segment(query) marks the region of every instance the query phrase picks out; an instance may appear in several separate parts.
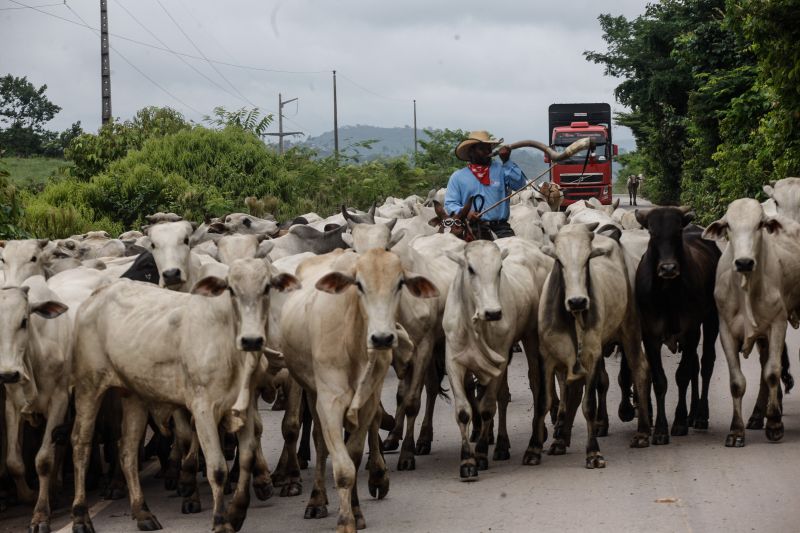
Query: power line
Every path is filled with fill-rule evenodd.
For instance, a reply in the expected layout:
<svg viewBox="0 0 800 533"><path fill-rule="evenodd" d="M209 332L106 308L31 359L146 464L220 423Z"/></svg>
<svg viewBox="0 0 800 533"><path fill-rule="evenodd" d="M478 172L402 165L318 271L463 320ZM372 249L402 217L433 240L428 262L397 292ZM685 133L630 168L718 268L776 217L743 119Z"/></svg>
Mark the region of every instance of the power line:
<svg viewBox="0 0 800 533"><path fill-rule="evenodd" d="M377 97L387 100L397 102L407 103L407 100L398 99L389 97L379 94L364 87L357 83L351 79L343 75L339 71L339 76L349 82L353 85L365 92Z"/></svg>
<svg viewBox="0 0 800 533"><path fill-rule="evenodd" d="M173 54L182 62L220 90L232 96L245 102L247 101L224 87L208 76L189 62L182 56L172 51ZM172 50L169 46L148 28L132 13L118 0L114 2L125 11L133 20L153 37L157 41L167 49Z"/></svg>
<svg viewBox="0 0 800 533"><path fill-rule="evenodd" d="M166 8L160 0L155 0L161 8L183 35L203 58L222 79L238 94L247 102L254 107L259 107L250 100L235 87L231 82L208 58L196 44L183 29L177 21Z"/></svg>
<svg viewBox="0 0 800 533"><path fill-rule="evenodd" d="M112 46L109 47L130 66L142 76L166 94L187 108L196 113L202 115L200 111L196 109L179 98L161 85L130 61L127 57ZM96 33L99 33L95 29L90 27L82 17L74 10L65 1L63 5L81 21L87 27ZM11 0L13 2L20 3L15 0Z"/></svg>
<svg viewBox="0 0 800 533"><path fill-rule="evenodd" d="M44 4L34 6L14 7L8 7L0 8L0 11L12 10L16 10L36 8L41 8L59 6L63 5L62 1L57 3Z"/></svg>

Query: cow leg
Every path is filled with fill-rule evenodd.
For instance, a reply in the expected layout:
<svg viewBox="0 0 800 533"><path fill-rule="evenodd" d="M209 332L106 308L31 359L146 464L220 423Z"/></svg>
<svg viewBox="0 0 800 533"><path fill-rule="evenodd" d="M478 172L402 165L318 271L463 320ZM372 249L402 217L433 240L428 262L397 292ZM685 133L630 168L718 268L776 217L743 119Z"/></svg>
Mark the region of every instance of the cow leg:
<svg viewBox="0 0 800 533"><path fill-rule="evenodd" d="M667 380L660 354L661 342L648 337L645 341L645 350L652 373L653 385L655 391L657 408L655 425L652 438L652 444L657 445L664 445L669 443L669 429L666 415L665 400L667 389ZM639 398L641 404L648 398Z"/></svg>
<svg viewBox="0 0 800 533"><path fill-rule="evenodd" d="M7 426L6 437L6 446L7 450L6 467L16 486L18 500L24 503L31 504L36 501L36 494L29 486L25 476L25 467L22 454L22 444L21 440L22 428L22 423L19 410L10 397L5 403L5 413Z"/></svg>
<svg viewBox="0 0 800 533"><path fill-rule="evenodd" d="M428 371L432 363L433 347L433 340L430 335L425 335L415 349L415 357L409 382L404 394L402 411L407 419L406 424L406 430L398 463L398 470L414 470L416 449L414 436L416 420L421 406L421 395ZM402 432L402 424L400 411L398 407L395 430L399 427Z"/></svg>
<svg viewBox="0 0 800 533"><path fill-rule="evenodd" d="M788 353L788 349L786 343L784 342L782 354L781 359L781 379L784 385L785 393L789 393L794 386L794 379L790 372L790 363Z"/></svg>
<svg viewBox="0 0 800 533"><path fill-rule="evenodd" d="M561 379L565 385L562 391L562 404L564 404L564 409L560 407L558 419L554 427L553 442L548 452L549 455L564 455L567 449L571 444L571 434L574 424L574 420L578 409L581 405L581 400L583 392L583 381L574 381L568 384L565 379Z"/></svg>
<svg viewBox="0 0 800 533"><path fill-rule="evenodd" d="M310 445L312 418L306 393L302 395L302 406L301 415L302 413L300 440L297 456L300 469L306 469L311 458Z"/></svg>
<svg viewBox="0 0 800 533"><path fill-rule="evenodd" d="M510 441L507 428L507 411L510 400L510 392L508 384L507 367L500 379L500 383L497 395L498 429L496 442L493 455L493 460L510 460Z"/></svg>
<svg viewBox="0 0 800 533"><path fill-rule="evenodd" d="M337 533L356 533L356 519L353 513L352 502L352 490L356 476L356 468L349 454L342 435L342 426L345 413L349 407L354 394L347 384L346 376L340 376L332 372L325 382L317 381L317 392L316 409L321 427L322 436L330 453L333 466L334 481L338 492L340 505L337 526Z"/></svg>
<svg viewBox="0 0 800 533"><path fill-rule="evenodd" d="M764 428L764 419L766 415L766 411L768 395L768 387L762 375L759 379L759 389L757 399L750 417L745 428L759 430ZM762 370L768 361L769 354L768 344L763 339L758 339L756 343L759 354L759 359Z"/></svg>
<svg viewBox="0 0 800 533"><path fill-rule="evenodd" d="M637 448L649 447L650 442L650 417L649 402L651 382L651 375L648 362L641 349L641 342L638 332L639 325L637 321L626 327L623 333L623 362L628 371L628 379L632 379L638 400L636 407L637 421L637 431L630 443L630 447Z"/></svg>
<svg viewBox="0 0 800 533"><path fill-rule="evenodd" d="M746 379L740 368L739 350L741 345L733 336L728 327L726 321L721 321L720 326L719 337L725 354L729 370L731 396L733 405L733 414L729 433L724 444L728 447L743 447L745 443L744 423L742 417L742 398L746 389Z"/></svg>
<svg viewBox="0 0 800 533"><path fill-rule="evenodd" d="M202 508L199 496L199 492L197 480L197 473L199 466L199 442L195 433L189 429L192 434L183 436L179 439L183 442L187 436L190 439L188 445L185 444L181 447L188 450L181 461L181 465L177 490L178 494L182 497L181 512L184 514L192 514L201 512Z"/></svg>
<svg viewBox="0 0 800 533"><path fill-rule="evenodd" d="M483 394L478 403L479 415L482 421L481 431L475 447L475 456L478 470L487 470L489 466L488 459L488 451L490 432L494 428L492 424L497 407L498 390L502 381L502 376L491 380L484 389Z"/></svg>
<svg viewBox="0 0 800 533"><path fill-rule="evenodd" d="M709 408L708 400L710 383L713 372L716 356L715 344L719 331L719 318L715 309L709 315L703 323L703 347L701 367L702 390L695 417L694 418L694 429L708 430Z"/></svg>
<svg viewBox="0 0 800 533"><path fill-rule="evenodd" d="M51 478L58 475L55 467L55 444L53 440L53 433L56 427L64 421L69 401L68 395L64 389L63 393L54 394L50 401L47 417L47 421L44 433L43 440L35 459L37 473L39 481L39 492L29 529L30 533L42 533L50 531L50 500Z"/></svg>
<svg viewBox="0 0 800 533"><path fill-rule="evenodd" d="M256 443L255 434L255 419L257 415L256 402L251 402L246 411L244 425L237 434L238 440L239 475L236 489L233 497L228 505L226 515L228 520L236 531L240 530L244 522L250 502L250 485L252 468L254 463Z"/></svg>
<svg viewBox="0 0 800 533"><path fill-rule="evenodd" d="M472 451L468 434L468 429L471 418L472 407L468 399L465 385L466 369L454 361L448 353L446 360L446 369L453 395L456 419L461 435L460 470L460 478L470 480L478 477L478 468L475 456Z"/></svg>
<svg viewBox="0 0 800 533"><path fill-rule="evenodd" d="M529 358L529 379L533 381L532 373L539 373L540 386L533 388L534 402L534 416L532 422L532 434L527 448L523 456L523 465L540 465L543 447L547 437L545 425L545 419L551 408L554 384L554 369L552 360L545 360L540 356L534 366Z"/></svg>
<svg viewBox="0 0 800 533"><path fill-rule="evenodd" d="M371 496L379 499L383 499L389 491L389 481L388 472L381 448L381 441L379 433L381 419L382 409L378 407L378 412L371 422L368 435L370 452L367 464L369 474L368 489Z"/></svg>
<svg viewBox="0 0 800 533"><path fill-rule="evenodd" d="M426 408L419 435L416 444L415 455L426 455L430 454L433 434L433 415L437 396L442 393L441 384L442 376L437 372L435 363L431 360L425 373Z"/></svg>
<svg viewBox="0 0 800 533"><path fill-rule="evenodd" d="M405 398L410 388L410 383L413 378L413 373L418 372L416 361L412 365L412 373L407 373L403 380L398 380L398 385L396 395L396 409L395 414L394 427L383 442L383 449L386 451L394 451L399 448L401 439L403 435L405 420Z"/></svg>
<svg viewBox="0 0 800 533"><path fill-rule="evenodd" d="M466 375L465 388L467 398L469 403L472 423L472 428L469 440L472 443L476 443L481 433L482 424L478 404L484 388L476 382L475 377L467 371Z"/></svg>
<svg viewBox="0 0 800 533"><path fill-rule="evenodd" d="M138 466L139 444L143 437L146 429L148 413L144 405L137 396L129 396L121 398L122 408L122 433L120 441L120 462L127 485L131 504L131 517L137 521L137 526L140 531L150 531L163 529L161 525L155 516L149 510L144 498L140 483Z"/></svg>
<svg viewBox="0 0 800 533"><path fill-rule="evenodd" d="M596 417L594 423L594 433L596 437L604 437L608 435L609 424L609 420L607 408L607 394L609 387L609 377L605 365L604 359L601 357L598 363L598 369L595 375L595 380L593 386L597 395L597 405L598 405Z"/></svg>
<svg viewBox="0 0 800 533"><path fill-rule="evenodd" d="M781 354L785 341L787 325L787 321L779 321L771 326L769 332L769 355L766 365L762 368L763 378L769 389L766 417L766 424L765 431L767 439L774 442L782 439L784 432L784 427L782 419L781 401L779 397L781 366Z"/></svg>
<svg viewBox="0 0 800 533"><path fill-rule="evenodd" d="M618 383L621 390L621 397L618 409L618 415L621 421L626 422L632 421L636 414L634 407L631 401L633 394L632 390L633 386L630 365L629 367L627 352L623 351L623 357L620 363L620 368L618 376Z"/></svg>
<svg viewBox="0 0 800 533"><path fill-rule="evenodd" d="M297 444L301 421L301 415L304 401L309 401L303 399L303 388L291 377L284 382L285 408L281 429L284 440L284 445L280 460L273 476L273 483L281 488L280 497L293 497L302 493L302 482L300 476L300 469L297 451Z"/></svg>
<svg viewBox="0 0 800 533"><path fill-rule="evenodd" d="M225 512L224 499L224 490L227 474L227 467L222 450L218 434L218 426L213 417L213 407L197 400L191 407L191 411L194 416L196 432L206 462L206 475L211 488L213 500L213 533L232 533L234 529L229 521Z"/></svg>
<svg viewBox="0 0 800 533"><path fill-rule="evenodd" d="M76 416L71 438L73 451L74 480L75 490L72 508L73 533L94 533L94 528L88 512L86 501L86 474L91 452L94 428L97 416L106 388L95 384L75 387L75 404Z"/></svg>
<svg viewBox="0 0 800 533"><path fill-rule="evenodd" d="M253 479L252 484L254 493L259 500L263 501L267 500L272 496L274 491L268 465L261 446L263 431L263 423L257 409L257 395L252 402L255 410L254 419L254 433L255 433L253 445L254 451L254 460L252 470Z"/></svg>
<svg viewBox="0 0 800 533"><path fill-rule="evenodd" d="M325 483L325 477L328 452L322 433L321 426L315 410L316 400L310 401L312 407L312 415L314 419L313 427L314 439L316 453L315 476L314 485L304 515L304 519L315 519L327 517L328 513L327 507L328 501Z"/></svg>
<svg viewBox="0 0 800 533"><path fill-rule="evenodd" d="M588 437L586 449L586 469L605 468L606 464L604 457L600 454L599 445L596 435L595 422L597 418L597 400L595 388L595 377L599 369L599 363L603 354L598 354L596 360L588 365L589 370L585 379L585 389L582 401L582 409L584 417L586 421ZM577 389L582 388L580 384L576 382L571 385Z"/></svg>
<svg viewBox="0 0 800 533"><path fill-rule="evenodd" d="M680 339L680 344L682 351L681 359L675 375L676 382L678 389L678 403L676 407L675 416L671 430L671 436L684 436L688 434L688 413L686 399L687 390L691 382L697 380L697 374L699 365L696 347L699 340L699 331L696 337L693 332L687 334Z"/></svg>
<svg viewBox="0 0 800 533"><path fill-rule="evenodd" d="M380 401L380 388L378 388L369 402L360 410L358 427L355 431L349 435L346 444L347 449L356 471L358 471L363 457L364 441L366 436L366 432L372 430L373 426L376 431L379 426L380 417L376 415ZM351 495L351 506L355 520L356 529L366 529L366 524L365 519L361 510L358 495L358 491L357 478L354 479Z"/></svg>

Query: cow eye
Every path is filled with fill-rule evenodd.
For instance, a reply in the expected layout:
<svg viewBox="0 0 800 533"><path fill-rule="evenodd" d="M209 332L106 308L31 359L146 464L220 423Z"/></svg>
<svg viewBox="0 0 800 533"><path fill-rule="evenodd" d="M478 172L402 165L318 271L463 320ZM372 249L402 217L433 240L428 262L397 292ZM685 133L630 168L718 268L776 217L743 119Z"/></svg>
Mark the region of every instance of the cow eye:
<svg viewBox="0 0 800 533"><path fill-rule="evenodd" d="M25 317L24 319L23 317L20 327L20 329L26 329L27 327L27 317Z"/></svg>
<svg viewBox="0 0 800 533"><path fill-rule="evenodd" d="M157 246L153 243L151 243L151 249L155 249L156 247Z"/></svg>
<svg viewBox="0 0 800 533"><path fill-rule="evenodd" d="M475 273L475 272L471 265L468 265L468 272L470 275L474 275Z"/></svg>
<svg viewBox="0 0 800 533"><path fill-rule="evenodd" d="M235 297L236 295L234 291L231 287L228 287L228 290L231 296L231 297Z"/></svg>
<svg viewBox="0 0 800 533"><path fill-rule="evenodd" d="M404 286L405 282L405 280L404 279L400 279L397 286L397 290L399 291Z"/></svg>
<svg viewBox="0 0 800 533"><path fill-rule="evenodd" d="M186 237L183 242L186 246L187 245L189 244L189 239L190 238Z"/></svg>
<svg viewBox="0 0 800 533"><path fill-rule="evenodd" d="M270 293L269 292L271 288L271 284L267 283L265 287L263 293L264 294L266 295Z"/></svg>
<svg viewBox="0 0 800 533"><path fill-rule="evenodd" d="M363 286L360 281L356 281L356 286L359 291L363 293L364 291Z"/></svg>
<svg viewBox="0 0 800 533"><path fill-rule="evenodd" d="M31 260L29 261L35 263L37 261L37 257L36 256L32 256Z"/></svg>

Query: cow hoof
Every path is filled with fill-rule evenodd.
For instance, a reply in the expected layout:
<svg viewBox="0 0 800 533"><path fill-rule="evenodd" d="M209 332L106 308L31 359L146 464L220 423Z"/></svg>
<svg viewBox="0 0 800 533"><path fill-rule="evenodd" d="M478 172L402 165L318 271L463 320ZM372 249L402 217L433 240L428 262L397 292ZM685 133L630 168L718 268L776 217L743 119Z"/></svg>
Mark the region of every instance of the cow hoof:
<svg viewBox="0 0 800 533"><path fill-rule="evenodd" d="M304 514L304 519L319 519L324 518L328 516L328 511L326 505L322 505L318 506L310 506L306 507Z"/></svg>
<svg viewBox="0 0 800 533"><path fill-rule="evenodd" d="M774 442L778 441L782 439L784 435L784 426L782 422L777 422L779 423L773 424L768 423L766 428L765 433L768 440Z"/></svg>
<svg viewBox="0 0 800 533"><path fill-rule="evenodd" d="M478 456L480 457L476 457L477 466L478 470L488 470L489 466L488 458L484 456Z"/></svg>
<svg viewBox="0 0 800 533"><path fill-rule="evenodd" d="M384 452L397 451L399 448L399 439L393 435L389 435L383 442L382 446Z"/></svg>
<svg viewBox="0 0 800 533"><path fill-rule="evenodd" d="M83 523L79 523L77 524L73 523L72 529L72 533L95 533L95 530L93 526L92 522L87 519L87 521Z"/></svg>
<svg viewBox="0 0 800 533"><path fill-rule="evenodd" d="M361 530L366 529L366 522L362 512L358 509L353 508L353 512L355 520L355 524L356 530Z"/></svg>
<svg viewBox="0 0 800 533"><path fill-rule="evenodd" d="M664 445L669 444L669 435L665 433L659 433L657 434L653 434L652 439L652 445Z"/></svg>
<svg viewBox="0 0 800 533"><path fill-rule="evenodd" d="M201 502L198 500L184 500L182 503L181 510L182 514L193 514L200 513L202 509Z"/></svg>
<svg viewBox="0 0 800 533"><path fill-rule="evenodd" d="M274 492L274 487L272 483L266 482L268 483L253 483L253 490L256 497L261 501L265 501L269 499L273 496Z"/></svg>
<svg viewBox="0 0 800 533"><path fill-rule="evenodd" d="M708 430L709 425L708 420L709 419L704 419L696 418L693 425L694 429L699 430Z"/></svg>
<svg viewBox="0 0 800 533"><path fill-rule="evenodd" d="M476 465L472 464L462 464L460 467L460 478L467 480L471 480L478 477L478 469Z"/></svg>
<svg viewBox="0 0 800 533"><path fill-rule="evenodd" d="M400 471L410 471L415 470L415 458L413 455L409 457L403 457L402 454L398 461L397 470Z"/></svg>
<svg viewBox="0 0 800 533"><path fill-rule="evenodd" d="M686 425L674 423L672 427L670 432L671 436L684 436L688 434L688 426Z"/></svg>
<svg viewBox="0 0 800 533"><path fill-rule="evenodd" d="M300 495L302 492L302 484L297 481L290 481L281 488L280 497L294 497Z"/></svg>
<svg viewBox="0 0 800 533"><path fill-rule="evenodd" d="M233 527L229 522L225 522L215 526L213 529L213 533L236 533Z"/></svg>
<svg viewBox="0 0 800 533"><path fill-rule="evenodd" d="M629 402L625 402L620 404L618 410L618 415L621 421L626 422L632 421L635 416L635 410L633 406Z"/></svg>
<svg viewBox="0 0 800 533"><path fill-rule="evenodd" d="M501 448L495 447L493 455L493 461L501 461L510 460L511 456L510 454L510 450L506 448Z"/></svg>
<svg viewBox="0 0 800 533"><path fill-rule="evenodd" d="M594 429L593 430L593 436L598 437L607 437L608 435L608 425L595 425Z"/></svg>
<svg viewBox="0 0 800 533"><path fill-rule="evenodd" d="M548 455L566 455L566 446L564 442L560 440L557 440L552 443L548 451Z"/></svg>
<svg viewBox="0 0 800 533"><path fill-rule="evenodd" d="M418 440L416 444L415 451L415 455L429 455L431 451L431 441L426 441Z"/></svg>
<svg viewBox="0 0 800 533"><path fill-rule="evenodd" d="M586 458L586 469L597 469L606 467L606 462L602 455L595 455L594 456L590 456Z"/></svg>
<svg viewBox="0 0 800 533"><path fill-rule="evenodd" d="M308 460L304 458L298 458L298 463L301 470L305 470L308 468L309 464Z"/></svg>
<svg viewBox="0 0 800 533"><path fill-rule="evenodd" d="M745 441L744 435L739 435L731 433L726 438L725 447L744 447Z"/></svg>
<svg viewBox="0 0 800 533"><path fill-rule="evenodd" d="M240 531L242 527L246 517L246 512L242 512L241 514L234 513L229 515L229 521L232 528L236 532Z"/></svg>
<svg viewBox="0 0 800 533"><path fill-rule="evenodd" d="M42 522L37 524L31 524L28 530L29 533L50 533L51 531L49 522Z"/></svg>
<svg viewBox="0 0 800 533"><path fill-rule="evenodd" d="M389 491L390 483L385 471L380 470L375 472L375 474L370 473L370 476L368 482L368 489L369 493L372 497L380 500L385 498Z"/></svg>
<svg viewBox="0 0 800 533"><path fill-rule="evenodd" d="M526 450L523 456L522 465L537 465L541 464L541 453L533 451Z"/></svg>
<svg viewBox="0 0 800 533"><path fill-rule="evenodd" d="M148 517L137 521L137 528L141 531L154 531L163 529L156 517L152 515Z"/></svg>
<svg viewBox="0 0 800 533"><path fill-rule="evenodd" d="M644 434L636 434L632 439L630 445L631 448L644 448L649 447L650 443L648 435Z"/></svg>
<svg viewBox="0 0 800 533"><path fill-rule="evenodd" d="M756 415L750 417L746 425L746 428L752 430L759 430L764 428L764 416L754 416Z"/></svg>

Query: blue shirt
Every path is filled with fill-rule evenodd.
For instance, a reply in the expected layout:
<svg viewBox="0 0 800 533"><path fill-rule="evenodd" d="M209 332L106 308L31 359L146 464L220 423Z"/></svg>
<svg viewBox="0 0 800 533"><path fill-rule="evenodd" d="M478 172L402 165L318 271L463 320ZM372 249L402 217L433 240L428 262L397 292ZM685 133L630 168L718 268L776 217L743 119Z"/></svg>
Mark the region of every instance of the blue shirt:
<svg viewBox="0 0 800 533"><path fill-rule="evenodd" d="M493 160L490 166L490 185L482 185L468 167L455 171L449 179L446 191L444 208L448 214L460 211L470 196L482 195L484 199L484 209L499 201L512 191L523 187L527 182L524 174L517 164L510 160L504 163L498 160ZM491 221L507 220L509 216L509 201L507 200L481 217L482 220ZM475 210L475 205L473 200L473 210Z"/></svg>

